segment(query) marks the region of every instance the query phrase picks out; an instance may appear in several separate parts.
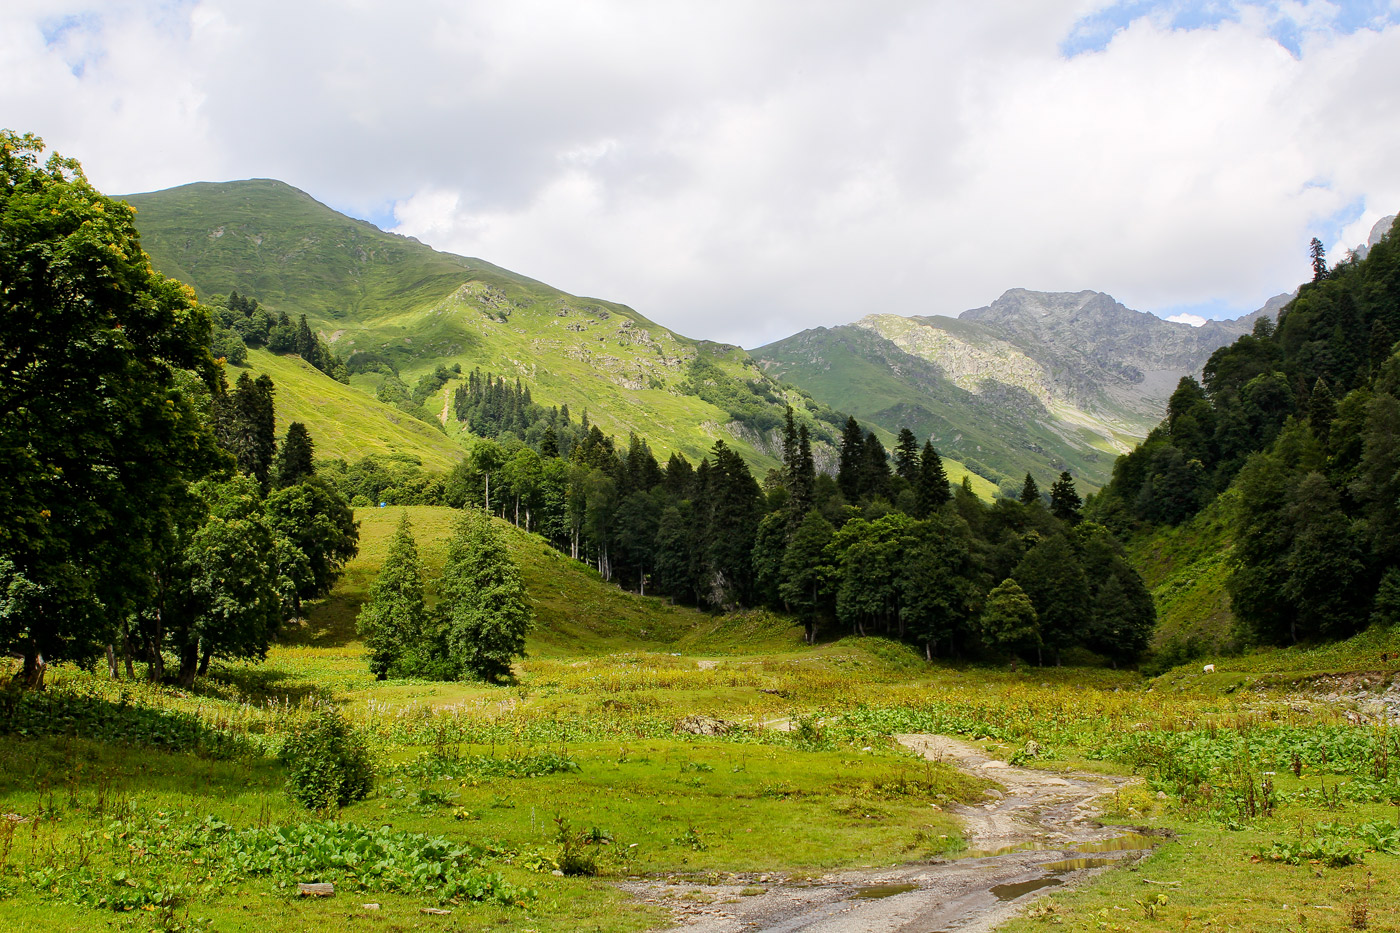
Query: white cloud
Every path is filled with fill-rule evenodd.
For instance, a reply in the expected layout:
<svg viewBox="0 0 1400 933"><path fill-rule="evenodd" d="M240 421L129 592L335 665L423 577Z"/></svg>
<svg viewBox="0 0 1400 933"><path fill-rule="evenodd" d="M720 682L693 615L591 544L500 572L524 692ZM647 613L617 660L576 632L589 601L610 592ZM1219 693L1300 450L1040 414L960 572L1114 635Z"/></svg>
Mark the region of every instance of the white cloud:
<svg viewBox="0 0 1400 933"><path fill-rule="evenodd" d="M491 4L234 0L164 3L17 0L0 8L0 111L7 126L39 132L114 193L208 179L277 176L347 211L395 218L398 229L441 248L481 257L571 291L622 301L684 333L753 345L811 326L848 322L870 312L953 313L989 302L1006 287L1106 290L1132 307L1166 312L1209 305L1249 310L1308 276L1307 241L1319 234L1338 259L1400 202L1392 155L1400 149L1400 26L1338 31L1338 8L1318 1L1248 8L1207 28L1180 29L1163 13L1116 25L1101 50L1064 58L1059 47L1085 15L1106 4L1083 0L950 6L909 2L863 7L838 2L742 3L526 2ZM1298 55L1271 38L1289 15Z"/></svg>
<svg viewBox="0 0 1400 933"><path fill-rule="evenodd" d="M1166 320L1170 322L1188 324L1194 327L1198 327L1202 326L1206 323L1207 319L1199 315L1187 313L1182 313L1167 317Z"/></svg>

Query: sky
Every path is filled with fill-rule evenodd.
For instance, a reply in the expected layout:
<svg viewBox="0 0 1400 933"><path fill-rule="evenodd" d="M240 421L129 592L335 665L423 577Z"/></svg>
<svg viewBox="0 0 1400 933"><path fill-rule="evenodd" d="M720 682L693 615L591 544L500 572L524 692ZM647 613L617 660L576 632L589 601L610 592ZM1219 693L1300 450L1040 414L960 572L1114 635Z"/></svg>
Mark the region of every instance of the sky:
<svg viewBox="0 0 1400 933"><path fill-rule="evenodd" d="M483 258L574 294L616 300L683 334L754 347L810 327L848 323L870 313L952 314L988 304L1008 288L1105 291L1130 307L1177 319L1237 317L1309 278L1308 240L1317 235L1336 260L1400 205L1400 0L1335 3L1277 0L959 2L876 0L498 0L492 4L457 0L165 0L161 2L5 0L0 15L0 126L40 135L110 194L153 190L196 181L276 177L345 212L452 252Z"/></svg>

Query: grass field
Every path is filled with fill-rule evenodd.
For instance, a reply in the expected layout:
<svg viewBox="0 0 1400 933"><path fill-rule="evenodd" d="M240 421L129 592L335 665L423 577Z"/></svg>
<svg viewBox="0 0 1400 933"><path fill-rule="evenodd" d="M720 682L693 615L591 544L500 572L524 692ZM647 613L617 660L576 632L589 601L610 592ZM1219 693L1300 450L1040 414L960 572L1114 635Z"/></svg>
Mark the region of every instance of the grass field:
<svg viewBox="0 0 1400 933"><path fill-rule="evenodd" d="M510 685L373 680L354 632L354 614L374 577L401 509L359 510L363 549L334 592L259 665L218 665L190 692L59 667L44 697L6 698L0 740L0 920L5 930L408 930L642 930L666 924L667 914L621 894L609 881L633 875L686 879L812 876L837 868L956 856L962 844L949 803L980 798L984 786L942 764L917 760L889 739L898 732L943 732L1017 761L1031 739L1042 749L1036 766L1139 775L1113 802L1109 822L1174 832L1148 859L1037 902L1012 930L1395 930L1400 896L1400 733L1348 707L1301 694L1310 685L1392 680L1400 670L1398 633L1370 633L1341 646L1217 659L1215 673L1184 665L1155 678L1109 670L928 666L908 647L880 639L845 638L807 647L787 619L761 614L717 617L620 592L516 529L503 528L533 597L539 624ZM322 703L336 706L369 741L379 773L372 796L329 816L311 813L289 799L277 753L289 732ZM408 509L431 578L441 565L451 509ZM296 882L334 881L334 898L297 898ZM777 719L794 723L792 732L763 727Z"/></svg>

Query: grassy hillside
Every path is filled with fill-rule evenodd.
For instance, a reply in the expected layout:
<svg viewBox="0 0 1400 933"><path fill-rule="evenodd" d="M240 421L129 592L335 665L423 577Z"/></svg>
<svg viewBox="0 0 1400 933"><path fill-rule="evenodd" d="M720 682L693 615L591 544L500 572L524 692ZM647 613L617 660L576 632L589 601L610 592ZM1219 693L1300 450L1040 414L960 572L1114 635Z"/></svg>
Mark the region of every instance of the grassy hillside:
<svg viewBox="0 0 1400 933"><path fill-rule="evenodd" d="M1149 649L1159 665L1169 665L1204 656L1214 657L1237 652L1241 645L1225 587L1230 573L1233 539L1229 518L1231 496L1222 496L1189 522L1177 527L1166 527L1128 542L1129 556L1153 594L1158 613L1158 626Z"/></svg>
<svg viewBox="0 0 1400 933"><path fill-rule="evenodd" d="M812 424L819 438L833 435L798 392L786 392L766 378L742 349L683 338L621 304L571 295L478 259L447 254L339 214L292 187L269 179L217 184L203 183L125 198L135 207L143 244L158 269L192 284L203 298L236 290L275 311L304 314L343 359L363 350L392 361L408 384L440 364L475 367L523 380L541 404L567 404L576 417L584 411L606 432L625 438L632 431L649 439L661 458L674 449L696 460L723 438L761 470L775 464L773 428L788 403ZM694 364L701 355L711 365L697 384ZM284 403L301 393L299 384L286 387ZM357 387L373 392L373 379L356 378ZM294 404L306 408L315 402L299 398Z"/></svg>
<svg viewBox="0 0 1400 933"><path fill-rule="evenodd" d="M274 381L278 433L280 437L290 421L301 421L310 431L318 459L340 458L352 461L369 454L396 454L417 458L425 468L448 471L464 454L461 446L442 432L351 387L343 385L311 367L296 356L279 356L263 350L250 350L247 367L227 367L230 383L242 372L267 375Z"/></svg>
<svg viewBox="0 0 1400 933"><path fill-rule="evenodd" d="M1118 451L1130 439L1124 434L1117 449L1100 433L1058 418L1026 392L1007 385L978 395L956 386L937 365L901 350L890 341L862 327L842 326L807 331L753 351L767 373L800 387L821 402L894 432L905 425L922 437L930 437L941 452L998 485L1018 489L1027 471L1047 485L1061 470L1071 470L1084 493L1095 491L1106 481Z"/></svg>
<svg viewBox="0 0 1400 933"><path fill-rule="evenodd" d="M629 593L605 581L589 567L560 554L535 535L525 533L504 522L494 520L514 558L518 563L536 615L536 626L526 642L531 656L577 655L658 648L686 638L690 644L715 628L717 618L693 609L671 605L667 601ZM288 642L315 646L348 645L358 641L353 622L388 552L389 542L403 514L408 514L429 581L428 602L436 601L435 580L440 574L459 511L442 507L357 508L355 515L360 525L360 550L330 597L312 609L306 622L288 635ZM800 646L802 629L786 621L760 625L753 635L756 647Z"/></svg>

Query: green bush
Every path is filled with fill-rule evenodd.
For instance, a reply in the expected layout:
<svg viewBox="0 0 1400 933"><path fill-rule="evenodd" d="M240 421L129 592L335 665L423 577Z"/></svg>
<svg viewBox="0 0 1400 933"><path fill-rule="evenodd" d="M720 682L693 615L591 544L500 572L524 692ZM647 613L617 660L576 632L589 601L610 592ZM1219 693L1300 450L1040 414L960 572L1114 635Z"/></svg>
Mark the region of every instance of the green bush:
<svg viewBox="0 0 1400 933"><path fill-rule="evenodd" d="M282 748L281 759L289 768L287 787L289 794L309 809L327 810L334 806L343 807L368 795L373 786L374 768L364 739L334 710L327 709L318 712L294 732Z"/></svg>

